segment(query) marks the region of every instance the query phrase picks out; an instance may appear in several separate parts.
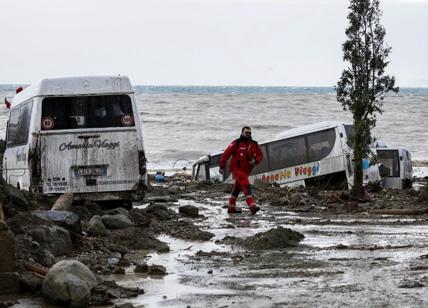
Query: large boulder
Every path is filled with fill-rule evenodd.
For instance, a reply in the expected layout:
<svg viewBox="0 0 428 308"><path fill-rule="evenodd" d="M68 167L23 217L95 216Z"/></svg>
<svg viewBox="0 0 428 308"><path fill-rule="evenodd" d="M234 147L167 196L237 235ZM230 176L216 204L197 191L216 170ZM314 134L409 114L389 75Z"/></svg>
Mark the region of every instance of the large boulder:
<svg viewBox="0 0 428 308"><path fill-rule="evenodd" d="M0 221L0 273L7 272L13 272L16 270L15 239L13 234L8 228L6 224L2 221Z"/></svg>
<svg viewBox="0 0 428 308"><path fill-rule="evenodd" d="M101 218L102 217L98 215L94 215L90 220L88 224L87 232L89 235L98 236L103 236L108 234L108 231L105 226Z"/></svg>
<svg viewBox="0 0 428 308"><path fill-rule="evenodd" d="M95 276L88 267L79 261L69 260L64 260L57 263L49 269L48 273L45 278L43 283L42 290L43 295L46 299L55 303L63 304L67 304L72 307L85 307L88 305L92 289L97 286L97 281Z"/></svg>
<svg viewBox="0 0 428 308"><path fill-rule="evenodd" d="M54 223L78 235L81 234L82 230L80 220L78 215L72 212L68 211L54 210L55 211L43 210L37 210L32 212L32 215L45 219Z"/></svg>
<svg viewBox="0 0 428 308"><path fill-rule="evenodd" d="M70 234L67 230L58 226L40 226L29 233L34 240L39 243L41 247L48 250L55 256L59 256L68 255L72 250L72 243L71 239Z"/></svg>
<svg viewBox="0 0 428 308"><path fill-rule="evenodd" d="M113 215L104 215L101 217L102 221L107 228L110 229L123 229L133 225L133 223L129 218L129 217L122 214L117 214Z"/></svg>

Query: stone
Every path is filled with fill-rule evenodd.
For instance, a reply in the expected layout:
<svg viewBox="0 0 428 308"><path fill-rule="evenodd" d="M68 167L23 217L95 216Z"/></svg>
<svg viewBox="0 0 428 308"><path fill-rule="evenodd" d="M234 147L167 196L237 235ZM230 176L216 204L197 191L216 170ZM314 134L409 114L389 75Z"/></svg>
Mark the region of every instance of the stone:
<svg viewBox="0 0 428 308"><path fill-rule="evenodd" d="M185 205L179 207L179 213L183 215L184 216L195 218L197 218L199 215L199 208L196 207L191 205Z"/></svg>
<svg viewBox="0 0 428 308"><path fill-rule="evenodd" d="M98 236L104 236L108 234L108 231L105 226L100 215L94 215L90 220L88 224L87 232L89 235Z"/></svg>
<svg viewBox="0 0 428 308"><path fill-rule="evenodd" d="M151 265L150 267L149 265L148 274L151 275L162 276L167 275L167 272L165 267L160 265Z"/></svg>
<svg viewBox="0 0 428 308"><path fill-rule="evenodd" d="M1 250L0 257L0 273L7 272L14 272L16 269L16 251L15 238L12 232L8 229L6 224L2 221L0 221L0 252Z"/></svg>
<svg viewBox="0 0 428 308"><path fill-rule="evenodd" d="M71 208L73 200L73 193L69 192L67 192L59 196L59 197L55 202L51 209L51 210L56 211L67 211Z"/></svg>
<svg viewBox="0 0 428 308"><path fill-rule="evenodd" d="M0 294L5 295L18 294L20 290L19 283L19 275L15 272L3 272L5 273L0 273Z"/></svg>
<svg viewBox="0 0 428 308"><path fill-rule="evenodd" d="M133 226L133 222L127 216L120 214L117 214L113 215L104 215L101 217L102 221L107 228L110 229L123 229L128 227Z"/></svg>
<svg viewBox="0 0 428 308"><path fill-rule="evenodd" d="M134 308L135 306L131 303L124 303L122 304L118 304L113 307L115 308Z"/></svg>
<svg viewBox="0 0 428 308"><path fill-rule="evenodd" d="M67 304L72 307L85 307L88 305L92 289L97 286L97 281L95 276L88 267L79 261L69 260L63 260L51 267L46 276L43 283L42 290L43 296L48 300L60 304Z"/></svg>
<svg viewBox="0 0 428 308"><path fill-rule="evenodd" d="M30 231L30 235L32 236L33 240L39 243L41 247L48 250L56 257L70 254L72 250L72 243L71 239L70 234L67 230L58 226L41 226L34 230Z"/></svg>
<svg viewBox="0 0 428 308"><path fill-rule="evenodd" d="M27 196L22 191L11 185L7 184L3 182L0 186L0 194L2 203L6 210L11 209L9 208L15 207L19 209L20 210L25 210L29 208L30 206L30 202Z"/></svg>
<svg viewBox="0 0 428 308"><path fill-rule="evenodd" d="M32 273L32 272L25 271L21 274L20 281L21 290L25 292L35 293L42 290L43 278Z"/></svg>
<svg viewBox="0 0 428 308"><path fill-rule="evenodd" d="M148 265L145 263L141 263L143 264L137 264L134 270L135 273L148 273L149 269Z"/></svg>
<svg viewBox="0 0 428 308"><path fill-rule="evenodd" d="M114 215L119 214L124 215L128 217L129 217L129 211L124 208L120 207L118 207L113 209L112 209L106 212L106 214L110 215Z"/></svg>
<svg viewBox="0 0 428 308"><path fill-rule="evenodd" d="M163 221L164 220L170 220L172 217L173 219L174 214L169 212L167 206L166 206L163 204L156 204L156 203L147 207L146 212L153 216L159 220Z"/></svg>
<svg viewBox="0 0 428 308"><path fill-rule="evenodd" d="M82 231L80 220L78 215L72 212L59 210L52 211L46 210L37 210L32 212L34 216L45 219L54 223L72 232L80 235Z"/></svg>
<svg viewBox="0 0 428 308"><path fill-rule="evenodd" d="M238 243L250 249L256 250L277 249L285 248L290 247L295 247L304 237L304 235L296 231L290 229L288 228L278 227L269 230L265 232L258 233L255 235L239 241Z"/></svg>

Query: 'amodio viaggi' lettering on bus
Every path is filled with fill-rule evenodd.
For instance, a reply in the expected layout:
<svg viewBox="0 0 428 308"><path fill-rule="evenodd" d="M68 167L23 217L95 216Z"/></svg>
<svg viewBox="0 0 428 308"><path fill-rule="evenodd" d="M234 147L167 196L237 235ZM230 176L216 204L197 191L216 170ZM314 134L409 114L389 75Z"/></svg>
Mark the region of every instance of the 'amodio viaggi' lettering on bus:
<svg viewBox="0 0 428 308"><path fill-rule="evenodd" d="M120 142L110 142L107 140L102 140L104 141L98 140L93 141L95 142L84 141L84 142L79 144L75 144L71 141L67 143L64 143L60 144L59 149L60 151L78 149L98 149L103 148L111 150L116 148L120 146Z"/></svg>
<svg viewBox="0 0 428 308"><path fill-rule="evenodd" d="M315 163L306 165L299 166L292 168L288 168L279 172L268 175L263 174L261 178L262 181L271 182L281 181L286 179L297 178L301 178L319 175L321 167L320 161Z"/></svg>

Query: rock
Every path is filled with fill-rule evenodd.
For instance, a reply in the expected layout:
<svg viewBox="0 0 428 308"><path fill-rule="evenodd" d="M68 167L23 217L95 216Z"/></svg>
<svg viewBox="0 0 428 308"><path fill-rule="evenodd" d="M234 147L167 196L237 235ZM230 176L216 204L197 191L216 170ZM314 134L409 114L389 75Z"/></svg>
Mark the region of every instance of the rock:
<svg viewBox="0 0 428 308"><path fill-rule="evenodd" d="M137 264L134 270L135 273L148 273L149 269L148 265L145 263L141 263L143 264Z"/></svg>
<svg viewBox="0 0 428 308"><path fill-rule="evenodd" d="M112 209L106 212L106 214L110 215L114 215L119 214L129 217L129 211L124 208L120 207L118 207L113 209Z"/></svg>
<svg viewBox="0 0 428 308"><path fill-rule="evenodd" d="M19 293L20 290L19 285L19 275L15 272L3 272L5 273L0 273L0 294L8 295L15 294Z"/></svg>
<svg viewBox="0 0 428 308"><path fill-rule="evenodd" d="M170 213L167 207L163 204L154 204L147 207L146 212L150 214L152 216L162 221L167 220L169 220L174 217L174 213Z"/></svg>
<svg viewBox="0 0 428 308"><path fill-rule="evenodd" d="M88 224L87 232L89 235L98 236L103 236L108 234L108 231L105 226L103 222L101 217L98 215L94 215L90 220Z"/></svg>
<svg viewBox="0 0 428 308"><path fill-rule="evenodd" d="M95 276L86 265L80 262L71 260L63 260L52 266L44 280L42 290L44 297L50 301L61 304L66 303L73 307L85 307L88 305L92 289L97 286L97 281Z"/></svg>
<svg viewBox="0 0 428 308"><path fill-rule="evenodd" d="M183 215L184 216L195 218L197 218L199 215L199 208L196 207L191 205L185 205L179 207L179 213Z"/></svg>
<svg viewBox="0 0 428 308"><path fill-rule="evenodd" d="M278 227L277 228L271 229L266 232L259 233L246 239L240 241L239 245L240 244L250 249L258 250L271 249L278 249L290 247L295 247L304 237L304 235L296 231L294 231L288 228Z"/></svg>
<svg viewBox="0 0 428 308"><path fill-rule="evenodd" d="M67 211L71 208L73 200L73 193L69 192L65 192L67 193L63 193L55 202L51 209L51 210L56 211Z"/></svg>
<svg viewBox="0 0 428 308"><path fill-rule="evenodd" d="M167 272L165 267L160 265L150 265L148 269L148 273L149 275L162 276L167 275Z"/></svg>
<svg viewBox="0 0 428 308"><path fill-rule="evenodd" d="M76 234L80 235L82 231L80 220L78 215L72 212L59 210L52 211L46 210L37 210L32 212L32 215L45 219L54 223Z"/></svg>
<svg viewBox="0 0 428 308"><path fill-rule="evenodd" d="M24 272L23 272L20 278L20 282L21 290L25 292L35 293L41 290L42 288L43 280L41 277L36 275L31 272L26 271Z"/></svg>
<svg viewBox="0 0 428 308"><path fill-rule="evenodd" d="M29 233L35 241L39 243L41 247L48 250L55 256L61 256L70 254L72 250L72 243L71 239L70 234L67 230L58 226L41 226L36 229L29 232Z"/></svg>
<svg viewBox="0 0 428 308"><path fill-rule="evenodd" d="M154 203L165 203L176 202L179 200L175 197L167 196L155 196L151 197L147 197L146 200L147 202Z"/></svg>
<svg viewBox="0 0 428 308"><path fill-rule="evenodd" d="M115 308L134 308L135 306L133 304L129 303L125 303L121 304L118 304L113 307Z"/></svg>
<svg viewBox="0 0 428 308"><path fill-rule="evenodd" d="M7 184L3 180L0 186L0 200L2 203L6 211L9 209L14 208L18 208L18 210L25 210L29 208L30 206L30 202L27 196L20 190L11 185Z"/></svg>
<svg viewBox="0 0 428 308"><path fill-rule="evenodd" d="M128 227L130 228L116 230L112 231L110 235L110 242L121 245L131 249L146 250L146 249L150 250L163 251L169 251L169 248L167 244L158 240L156 237L151 234L147 233L147 230L135 227Z"/></svg>
<svg viewBox="0 0 428 308"><path fill-rule="evenodd" d="M101 217L102 221L106 227L106 228L111 229L123 229L129 227L133 225L133 223L127 216L120 214L116 214L114 215L104 215Z"/></svg>
<svg viewBox="0 0 428 308"><path fill-rule="evenodd" d="M124 275L126 273L125 269L121 267L118 267L114 269L113 273L116 274Z"/></svg>
<svg viewBox="0 0 428 308"><path fill-rule="evenodd" d="M8 228L5 222L0 221L0 252L1 250L0 257L0 273L7 272L14 272L16 269L16 251L15 238L12 232Z"/></svg>

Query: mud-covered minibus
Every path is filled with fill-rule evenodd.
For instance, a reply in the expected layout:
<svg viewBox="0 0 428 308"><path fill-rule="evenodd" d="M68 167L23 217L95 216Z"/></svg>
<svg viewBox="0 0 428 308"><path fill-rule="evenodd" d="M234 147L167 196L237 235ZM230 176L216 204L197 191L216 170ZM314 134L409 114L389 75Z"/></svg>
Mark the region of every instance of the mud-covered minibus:
<svg viewBox="0 0 428 308"><path fill-rule="evenodd" d="M87 76L83 77L48 78L28 87L15 95L11 103L6 135L6 148L3 159L3 177L10 184L22 189L49 194L60 194L72 191L75 200L114 200L135 201L143 198L147 175L142 131L133 88L127 76Z"/></svg>
<svg viewBox="0 0 428 308"><path fill-rule="evenodd" d="M250 181L253 182L257 179L267 182L290 186L324 185L339 186L344 183L350 189L353 184L354 175L353 168L353 152L348 141L352 135L352 125L335 122L321 122L284 131L278 135L272 140L260 143L264 156L262 162L254 168L250 176ZM403 148L400 150L391 148L389 152L387 149L378 150L379 161L384 163L391 168L392 172L383 174L383 179L379 174L378 166L363 168L364 183L382 181L384 187L401 188L397 183L408 182L408 176L412 172L409 152ZM196 161L192 171L193 179L198 181L207 180L231 183L233 179L227 167L223 176L219 172L219 162L222 152L204 156ZM396 157L393 161L388 157ZM407 167L400 167L400 164Z"/></svg>

